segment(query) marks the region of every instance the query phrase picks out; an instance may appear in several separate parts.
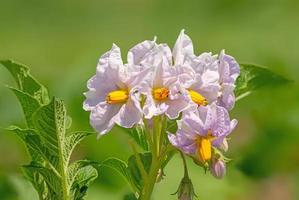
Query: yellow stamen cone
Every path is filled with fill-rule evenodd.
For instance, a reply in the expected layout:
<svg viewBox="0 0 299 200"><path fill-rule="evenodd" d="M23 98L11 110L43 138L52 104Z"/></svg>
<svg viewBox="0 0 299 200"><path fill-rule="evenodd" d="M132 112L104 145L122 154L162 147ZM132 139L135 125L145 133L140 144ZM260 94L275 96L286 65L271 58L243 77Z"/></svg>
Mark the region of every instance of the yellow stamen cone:
<svg viewBox="0 0 299 200"><path fill-rule="evenodd" d="M205 138L201 137L197 139L197 147L198 155L200 159L203 163L205 163L211 159L212 153L212 149L211 140L209 138Z"/></svg>
<svg viewBox="0 0 299 200"><path fill-rule="evenodd" d="M208 105L208 102L205 97L204 97L199 93L195 91L190 89L189 92L190 98L191 96L192 101L201 106L205 106Z"/></svg>
<svg viewBox="0 0 299 200"><path fill-rule="evenodd" d="M169 94L169 90L167 88L161 87L162 88L157 88L153 90L153 96L155 100L164 100L168 98Z"/></svg>
<svg viewBox="0 0 299 200"><path fill-rule="evenodd" d="M128 97L128 91L124 90L114 90L116 91L109 92L106 98L107 103L112 104L125 103L128 99L129 95Z"/></svg>

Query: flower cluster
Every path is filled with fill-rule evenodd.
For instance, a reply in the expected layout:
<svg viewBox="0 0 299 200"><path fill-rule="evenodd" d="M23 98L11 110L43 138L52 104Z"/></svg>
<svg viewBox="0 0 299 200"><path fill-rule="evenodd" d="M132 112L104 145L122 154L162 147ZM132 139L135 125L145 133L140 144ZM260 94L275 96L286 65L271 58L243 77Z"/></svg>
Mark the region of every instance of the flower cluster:
<svg viewBox="0 0 299 200"><path fill-rule="evenodd" d="M122 62L120 50L115 44L111 50L101 56L98 63L96 73L87 83L88 90L85 94L86 98L83 106L85 110L90 111L90 120L92 127L102 135L110 131L115 124L129 129L138 124L142 125L145 118L149 120L156 116L164 115L171 120L177 119L178 129L176 133L168 133L168 139L172 145L193 158L205 167L209 167L213 175L218 178L224 177L226 158L220 153L227 150L227 137L237 125L237 119L230 120L229 112L233 107L235 102L234 89L236 80L240 72L239 66L235 59L221 51L219 55L213 55L209 53L203 53L197 57L194 53L192 41L182 30L172 51L167 44L157 44L156 39L142 42L130 49L127 56L127 64Z"/></svg>

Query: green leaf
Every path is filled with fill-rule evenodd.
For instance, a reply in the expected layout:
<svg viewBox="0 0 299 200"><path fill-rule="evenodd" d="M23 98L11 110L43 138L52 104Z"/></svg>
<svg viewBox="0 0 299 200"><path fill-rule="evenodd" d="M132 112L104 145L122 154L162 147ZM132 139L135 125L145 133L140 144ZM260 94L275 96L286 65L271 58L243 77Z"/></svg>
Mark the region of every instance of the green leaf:
<svg viewBox="0 0 299 200"><path fill-rule="evenodd" d="M129 157L128 162L128 170L133 180L134 184L138 189L139 191L142 189L143 183L141 175L141 173L138 167L137 162L135 155L133 155ZM148 174L151 166L152 156L153 155L149 152L145 153L140 153L138 154L145 170Z"/></svg>
<svg viewBox="0 0 299 200"><path fill-rule="evenodd" d="M27 171L26 172L26 174L34 174L38 173L39 175L43 177L43 179L45 182L46 183L49 194L51 197L51 199L63 199L63 189L61 179L52 171L51 170L36 163L32 163L29 165L23 166L23 170Z"/></svg>
<svg viewBox="0 0 299 200"><path fill-rule="evenodd" d="M65 141L65 137L66 111L64 105L62 101L56 98L52 98L54 99L47 105L42 107L35 113L34 118L34 124L36 129L40 135L42 141L52 154L62 159L60 162L66 162L66 157L64 153L65 145L64 147Z"/></svg>
<svg viewBox="0 0 299 200"><path fill-rule="evenodd" d="M50 197L48 191L47 186L42 175L38 172L34 170L31 169L33 168L28 168L25 166L26 167L22 167L22 170L24 175L28 181L30 181L33 186L37 192L40 200L46 199L50 199Z"/></svg>
<svg viewBox="0 0 299 200"><path fill-rule="evenodd" d="M98 174L97 170L91 165L95 162L89 161L84 160L82 161L77 161L73 163L70 167L68 171L69 183L71 185L70 192L72 199L77 200L82 200L85 195L88 188L91 183L97 178Z"/></svg>
<svg viewBox="0 0 299 200"><path fill-rule="evenodd" d="M65 106L61 100L54 98L49 102L48 92L44 86L39 83L36 79L31 76L27 67L9 60L7 61L0 61L0 63L8 69L17 83L18 89L9 87L15 94L21 104L26 120L28 128L24 129L16 127L10 127L9 130L14 132L25 143L32 160L30 165L23 166L23 172L25 176L32 184L37 191L41 200L81 200L85 196L88 186L98 175L94 166L100 164L89 161L79 161L69 164L71 155L75 147L87 136L91 134L87 132L75 132L70 134L66 134L66 129L70 128L71 124L71 118L67 116Z"/></svg>
<svg viewBox="0 0 299 200"><path fill-rule="evenodd" d="M136 191L136 187L133 180L131 175L128 169L128 165L123 161L117 158L109 158L105 160L98 166L103 167L107 167L114 170L120 174L127 182L131 187L133 191Z"/></svg>
<svg viewBox="0 0 299 200"><path fill-rule="evenodd" d="M65 151L66 163L69 163L70 158L72 153L75 148L83 139L92 134L91 132L85 132L81 131L83 132L74 132L68 135L67 135L65 143Z"/></svg>
<svg viewBox="0 0 299 200"><path fill-rule="evenodd" d="M137 199L134 193L131 193L124 195L123 200L137 200Z"/></svg>
<svg viewBox="0 0 299 200"><path fill-rule="evenodd" d="M41 141L39 135L34 131L36 130L28 129L21 129L17 127L13 126L8 129L9 130L15 132L24 142L26 145L29 152L29 153L34 161L45 162L47 162L50 167L57 173L55 170L55 167L58 166L58 157L50 154L47 148L45 148Z"/></svg>
<svg viewBox="0 0 299 200"><path fill-rule="evenodd" d="M274 73L267 69L266 68L251 64L240 64L241 72L236 82L235 94L238 100L248 95L254 91L263 87L268 87L266 86L275 87L286 84L291 82L289 80L279 75Z"/></svg>
<svg viewBox="0 0 299 200"><path fill-rule="evenodd" d="M143 150L147 151L149 150L149 146L145 133L146 135L144 128L145 127L140 126L136 126L136 127L129 129L123 129L130 137L134 139L134 140Z"/></svg>
<svg viewBox="0 0 299 200"><path fill-rule="evenodd" d="M32 117L35 111L39 108L40 108L40 105L37 99L34 98L27 93L25 93L20 90L14 88L10 88L14 93L17 97L22 107L28 127L33 128L33 122Z"/></svg>
<svg viewBox="0 0 299 200"><path fill-rule="evenodd" d="M1 60L0 63L1 64L11 73L15 80L18 86L19 90L32 96L36 99L37 99L40 104L46 104L49 102L49 98L47 89L42 85L34 78L31 75L28 68L24 65L15 62L10 60Z"/></svg>

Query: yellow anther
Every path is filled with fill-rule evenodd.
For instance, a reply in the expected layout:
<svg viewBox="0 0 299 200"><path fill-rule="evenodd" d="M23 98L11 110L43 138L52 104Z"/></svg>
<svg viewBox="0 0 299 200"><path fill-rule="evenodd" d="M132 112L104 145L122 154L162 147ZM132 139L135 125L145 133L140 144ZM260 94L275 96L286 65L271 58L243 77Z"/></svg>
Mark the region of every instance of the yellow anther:
<svg viewBox="0 0 299 200"><path fill-rule="evenodd" d="M209 131L207 136L203 137L201 136L196 139L197 151L199 157L202 162L205 163L211 159L212 155L212 142L215 138L211 135L211 131Z"/></svg>
<svg viewBox="0 0 299 200"><path fill-rule="evenodd" d="M189 89L189 94L191 97L192 101L201 106L205 106L208 105L208 102L204 96L203 96L199 93L193 90Z"/></svg>
<svg viewBox="0 0 299 200"><path fill-rule="evenodd" d="M109 92L106 98L107 103L112 104L125 103L128 99L129 95L128 97L128 91L124 90L117 90Z"/></svg>
<svg viewBox="0 0 299 200"><path fill-rule="evenodd" d="M154 99L159 100L164 100L168 98L169 94L169 90L167 88L161 87L162 88L157 88L153 90L153 95Z"/></svg>

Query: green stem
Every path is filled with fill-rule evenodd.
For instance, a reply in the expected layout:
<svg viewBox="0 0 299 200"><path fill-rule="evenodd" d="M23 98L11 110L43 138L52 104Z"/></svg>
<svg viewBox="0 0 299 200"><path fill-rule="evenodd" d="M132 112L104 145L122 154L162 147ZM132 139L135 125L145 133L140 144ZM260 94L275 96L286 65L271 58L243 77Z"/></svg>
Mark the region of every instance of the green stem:
<svg viewBox="0 0 299 200"><path fill-rule="evenodd" d="M147 181L148 177L147 178L147 173L144 168L143 164L137 151L135 144L134 145L133 141L130 141L130 144L136 159L137 166L141 174L142 178L144 181L145 182Z"/></svg>
<svg viewBox="0 0 299 200"><path fill-rule="evenodd" d="M162 165L164 159L167 154L171 151L172 148L169 144L168 146L164 148L164 149L159 156L154 158L152 161L151 167L149 172L147 180L145 181L140 195L139 200L150 200L156 181L158 172Z"/></svg>
<svg viewBox="0 0 299 200"><path fill-rule="evenodd" d="M184 177L189 177L188 172L187 164L184 154L180 151L179 151L183 161L184 171Z"/></svg>

